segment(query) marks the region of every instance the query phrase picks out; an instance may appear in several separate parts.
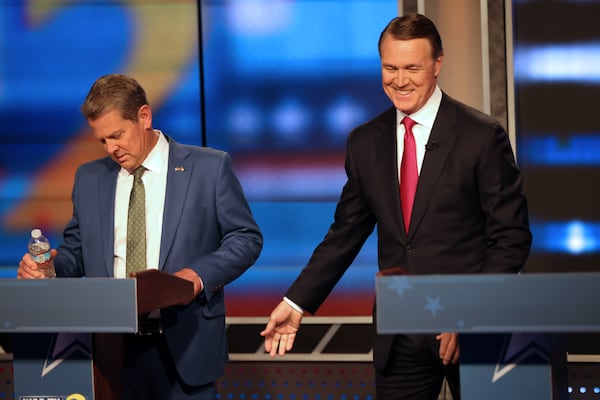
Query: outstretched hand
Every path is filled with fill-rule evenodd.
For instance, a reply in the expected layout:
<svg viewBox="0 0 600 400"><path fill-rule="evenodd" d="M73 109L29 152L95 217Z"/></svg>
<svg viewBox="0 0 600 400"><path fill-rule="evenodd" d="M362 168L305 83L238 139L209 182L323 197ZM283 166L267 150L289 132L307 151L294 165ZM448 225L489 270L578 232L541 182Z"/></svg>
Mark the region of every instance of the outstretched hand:
<svg viewBox="0 0 600 400"><path fill-rule="evenodd" d="M264 330L259 334L265 338L264 346L266 351L273 357L278 354L281 356L292 349L298 329L299 329L302 318L302 314L293 308L283 300L273 311L270 316L267 324Z"/></svg>

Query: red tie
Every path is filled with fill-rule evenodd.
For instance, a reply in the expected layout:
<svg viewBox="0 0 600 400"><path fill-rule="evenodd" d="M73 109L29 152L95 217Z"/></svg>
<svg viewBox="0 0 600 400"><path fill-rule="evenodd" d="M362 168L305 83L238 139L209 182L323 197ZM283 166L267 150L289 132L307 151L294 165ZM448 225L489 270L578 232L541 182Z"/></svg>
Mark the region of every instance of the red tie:
<svg viewBox="0 0 600 400"><path fill-rule="evenodd" d="M418 179L418 173L416 155L416 149L415 140L413 135L412 128L416 123L408 117L404 117L401 123L405 126L404 145L404 149L401 162L400 191L401 203L406 232L408 233L410 221Z"/></svg>

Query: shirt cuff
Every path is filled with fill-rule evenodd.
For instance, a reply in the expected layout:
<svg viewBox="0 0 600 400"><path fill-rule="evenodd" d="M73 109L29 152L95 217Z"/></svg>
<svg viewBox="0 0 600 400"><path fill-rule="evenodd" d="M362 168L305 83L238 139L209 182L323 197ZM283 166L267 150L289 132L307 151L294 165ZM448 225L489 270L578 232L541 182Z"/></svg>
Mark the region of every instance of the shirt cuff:
<svg viewBox="0 0 600 400"><path fill-rule="evenodd" d="M295 310L302 314L304 313L304 310L294 302L288 298L287 297L283 297L283 301L284 301L289 305Z"/></svg>

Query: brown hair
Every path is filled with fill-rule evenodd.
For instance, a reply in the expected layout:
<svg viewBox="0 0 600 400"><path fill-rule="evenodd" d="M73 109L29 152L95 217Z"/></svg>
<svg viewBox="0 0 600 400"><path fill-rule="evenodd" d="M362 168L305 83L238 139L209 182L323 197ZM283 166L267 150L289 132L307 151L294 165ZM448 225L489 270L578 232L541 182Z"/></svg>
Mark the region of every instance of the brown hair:
<svg viewBox="0 0 600 400"><path fill-rule="evenodd" d="M119 74L111 74L100 77L92 86L84 102L81 107L81 111L86 119L94 120L106 113L115 109L119 111L122 118L132 121L137 122L137 118L138 112L141 106L148 104L145 92L141 85L134 78Z"/></svg>
<svg viewBox="0 0 600 400"><path fill-rule="evenodd" d="M443 55L443 50L441 38L435 24L428 18L420 14L412 13L414 14L408 14L392 19L384 29L381 34L379 40L378 45L380 56L381 54L381 44L383 40L387 35L391 35L395 40L407 40L421 38L427 39L431 44L433 60Z"/></svg>

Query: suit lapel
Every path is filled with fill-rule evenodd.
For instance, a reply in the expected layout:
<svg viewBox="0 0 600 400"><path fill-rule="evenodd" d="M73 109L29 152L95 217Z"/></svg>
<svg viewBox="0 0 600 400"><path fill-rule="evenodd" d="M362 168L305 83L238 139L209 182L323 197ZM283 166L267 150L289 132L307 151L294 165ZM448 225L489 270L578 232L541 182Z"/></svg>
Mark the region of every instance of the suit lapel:
<svg viewBox="0 0 600 400"><path fill-rule="evenodd" d="M166 259L173 242L181 216L193 170L193 165L188 159L189 151L169 137L167 137L169 144L169 155L166 190L161 241L159 265L159 269L164 270Z"/></svg>
<svg viewBox="0 0 600 400"><path fill-rule="evenodd" d="M377 167L374 176L378 176L382 178L382 183L381 187L386 189L381 191L384 196L383 200L385 203L384 209L389 210L393 219L401 232L405 234L403 226L403 220L400 199L397 159L397 138L396 115L396 109L393 107L383 114L381 119L379 120L380 124L377 128L376 148L377 160Z"/></svg>
<svg viewBox="0 0 600 400"><path fill-rule="evenodd" d="M438 181L443 169L445 163L455 142L458 131L457 125L458 121L454 106L444 93L441 104L430 135L429 143L435 142L439 145L433 150L426 151L418 182L411 219L411 224L409 234L411 236L418 226L425 213Z"/></svg>
<svg viewBox="0 0 600 400"><path fill-rule="evenodd" d="M98 213L100 221L100 236L103 241L102 246L104 257L104 261L107 272L110 277L114 276L114 230L115 208L115 193L118 174L120 167L113 161L108 159L107 173L99 174L98 187Z"/></svg>

